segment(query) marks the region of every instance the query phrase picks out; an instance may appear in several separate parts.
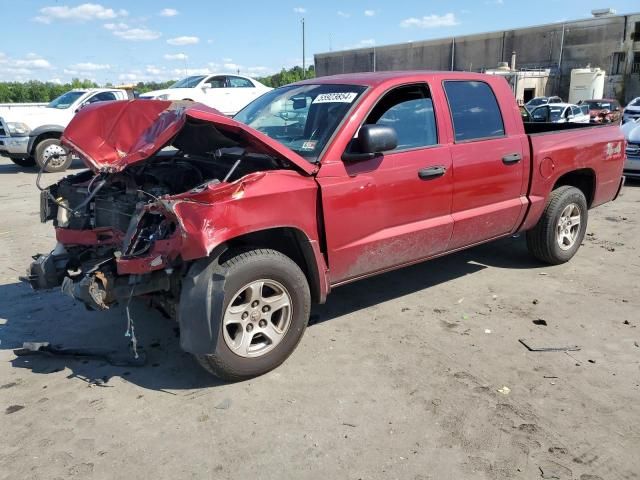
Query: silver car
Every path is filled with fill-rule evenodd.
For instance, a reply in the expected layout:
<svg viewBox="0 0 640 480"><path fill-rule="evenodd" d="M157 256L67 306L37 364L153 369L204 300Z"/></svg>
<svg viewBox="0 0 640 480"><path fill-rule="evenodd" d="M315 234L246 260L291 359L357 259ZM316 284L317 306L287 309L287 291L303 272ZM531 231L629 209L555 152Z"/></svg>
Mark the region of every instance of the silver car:
<svg viewBox="0 0 640 480"><path fill-rule="evenodd" d="M640 179L640 118L631 120L622 125L621 128L624 132L627 143L626 150L626 160L624 166L624 175L630 178Z"/></svg>

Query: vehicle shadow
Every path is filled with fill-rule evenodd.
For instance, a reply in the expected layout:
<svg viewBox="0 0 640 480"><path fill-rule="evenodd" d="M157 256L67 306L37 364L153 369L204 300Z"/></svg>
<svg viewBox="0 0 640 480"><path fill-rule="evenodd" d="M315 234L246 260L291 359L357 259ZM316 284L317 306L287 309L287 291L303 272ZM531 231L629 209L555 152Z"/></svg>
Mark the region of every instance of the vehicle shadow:
<svg viewBox="0 0 640 480"><path fill-rule="evenodd" d="M492 242L453 254L352 283L333 290L326 304L315 306L312 312L311 325L317 324L397 298L405 296L451 280L475 273L490 267L505 269L527 269L547 267L529 255L523 235Z"/></svg>
<svg viewBox="0 0 640 480"><path fill-rule="evenodd" d="M27 173L38 174L38 168L34 166L32 167L22 167L15 164L9 159L4 157L0 157L0 174L12 174ZM78 170L85 169L86 167L81 160L75 159L67 170L67 171L74 170ZM46 173L44 178L46 179Z"/></svg>
<svg viewBox="0 0 640 480"><path fill-rule="evenodd" d="M141 367L119 367L110 365L104 359L33 355L14 358L11 363L14 368L26 368L37 374L49 374L67 369L71 372L67 377L107 386L111 377L120 377L143 388L169 392L218 386L224 384L204 371L192 356L182 351L179 346L177 323L148 308L142 301L135 301L130 305L139 347L147 354L147 364ZM20 348L24 342L47 342L59 348L106 348L124 353L128 351L129 338L124 336L127 325L124 307L115 307L106 312L92 312L57 291L35 292L22 282L0 286L0 319L4 319L4 326L0 321L0 351ZM312 310L310 326L317 325L355 311L369 307L489 268L534 268L544 266L529 258L522 238L509 238L361 281L335 289L325 305L317 305Z"/></svg>

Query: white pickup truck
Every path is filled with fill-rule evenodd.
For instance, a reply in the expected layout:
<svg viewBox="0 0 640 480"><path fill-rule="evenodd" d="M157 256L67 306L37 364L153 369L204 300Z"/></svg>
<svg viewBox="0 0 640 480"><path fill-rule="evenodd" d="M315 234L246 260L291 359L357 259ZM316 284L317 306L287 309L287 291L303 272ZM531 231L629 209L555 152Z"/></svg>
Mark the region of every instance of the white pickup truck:
<svg viewBox="0 0 640 480"><path fill-rule="evenodd" d="M272 89L252 78L239 75L217 74L187 76L166 89L148 92L139 96L142 98L164 100L188 100L198 102L216 109L225 115L232 116L258 97Z"/></svg>
<svg viewBox="0 0 640 480"><path fill-rule="evenodd" d="M19 166L30 167L37 165L41 167L46 164L45 170L49 172L63 171L67 169L73 159L61 145L59 140L65 128L78 111L87 105L97 102L119 100L126 100L129 96L128 92L121 89L97 88L95 89L75 89L65 93L44 107L23 106L17 105L6 108L0 108L0 156L6 156Z"/></svg>

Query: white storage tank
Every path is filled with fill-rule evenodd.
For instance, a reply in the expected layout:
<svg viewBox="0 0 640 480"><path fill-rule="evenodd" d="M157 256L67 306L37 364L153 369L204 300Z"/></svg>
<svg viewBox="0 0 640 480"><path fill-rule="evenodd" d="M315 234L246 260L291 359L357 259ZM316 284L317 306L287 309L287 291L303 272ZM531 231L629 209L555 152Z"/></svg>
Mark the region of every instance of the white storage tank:
<svg viewBox="0 0 640 480"><path fill-rule="evenodd" d="M569 96L568 102L575 104L582 100L597 99L603 98L605 79L605 71L599 68L579 68L571 70L571 78Z"/></svg>

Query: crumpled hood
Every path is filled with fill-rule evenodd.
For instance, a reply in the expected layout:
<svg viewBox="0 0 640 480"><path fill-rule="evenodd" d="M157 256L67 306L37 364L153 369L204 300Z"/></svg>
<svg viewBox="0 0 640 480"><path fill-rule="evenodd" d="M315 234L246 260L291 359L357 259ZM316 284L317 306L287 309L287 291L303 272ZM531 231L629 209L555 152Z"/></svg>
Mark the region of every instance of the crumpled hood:
<svg viewBox="0 0 640 480"><path fill-rule="evenodd" d="M118 172L130 165L143 161L152 156L172 141L188 121L198 121L210 124L223 135L230 135L244 147L253 152L268 154L295 164L299 169L308 174L315 172L315 166L283 145L267 136L243 124L221 114L216 110L200 104L151 100L127 100L99 103L83 108L73 119L63 133L62 143L79 154L90 169L95 171Z"/></svg>

